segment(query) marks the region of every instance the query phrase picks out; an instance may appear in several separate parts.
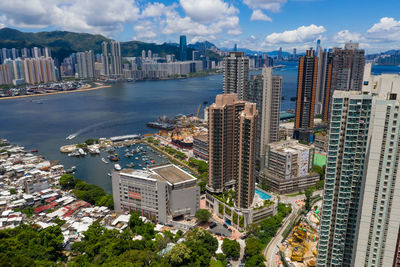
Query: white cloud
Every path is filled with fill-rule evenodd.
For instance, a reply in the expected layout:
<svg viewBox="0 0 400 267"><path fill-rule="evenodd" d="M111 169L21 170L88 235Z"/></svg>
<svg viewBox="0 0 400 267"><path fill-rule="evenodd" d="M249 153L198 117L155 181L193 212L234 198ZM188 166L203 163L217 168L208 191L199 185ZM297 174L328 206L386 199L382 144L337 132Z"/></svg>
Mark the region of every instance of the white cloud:
<svg viewBox="0 0 400 267"><path fill-rule="evenodd" d="M388 42L396 41L400 41L400 21L396 21L394 18L384 17L383 16L378 23L374 24L371 28L367 30L367 34L366 35L368 39L370 39L378 41L390 41Z"/></svg>
<svg viewBox="0 0 400 267"><path fill-rule="evenodd" d="M302 43L311 42L319 38L326 30L323 26L317 26L313 24L307 26L302 26L294 30L285 31L281 33L273 33L267 36L266 36L264 45L272 44L289 43Z"/></svg>
<svg viewBox="0 0 400 267"><path fill-rule="evenodd" d="M180 4L185 12L187 16L188 16L193 20L199 22L206 23L220 19L229 16L235 15L239 11L232 5L230 5L221 0L180 0Z"/></svg>
<svg viewBox="0 0 400 267"><path fill-rule="evenodd" d="M261 9L268 10L274 12L278 12L280 11L282 6L288 1L286 0L244 0L243 2L251 8L254 9Z"/></svg>
<svg viewBox="0 0 400 267"><path fill-rule="evenodd" d="M157 2L155 3L150 3L143 9L141 13L141 17L145 17L143 18L150 17L159 17L163 15L176 8L178 6L175 3L169 6L165 6L163 3L159 3Z"/></svg>
<svg viewBox="0 0 400 267"><path fill-rule="evenodd" d="M0 8L2 23L15 27L30 28L41 28L51 26L68 30L82 32L100 33L107 35L111 35L123 29L123 24L127 22L134 21L138 18L139 9L133 0L116 0L112 1L104 0L88 0L84 1L80 0L56 0L52 1L42 0L34 0L30 1L18 0L2 0L0 3Z"/></svg>
<svg viewBox="0 0 400 267"><path fill-rule="evenodd" d="M239 29L230 29L232 30L228 30L227 33L227 34L232 35L238 35L242 34L242 31Z"/></svg>
<svg viewBox="0 0 400 267"><path fill-rule="evenodd" d="M350 30L343 30L341 31L340 31L333 36L333 40L338 43L345 43L350 41L354 42L358 42L362 40L362 36L360 33L352 32L348 31Z"/></svg>
<svg viewBox="0 0 400 267"><path fill-rule="evenodd" d="M252 21L258 21L256 20L263 21L270 21L271 23L272 19L262 12L261 10L257 9L253 11L250 19Z"/></svg>

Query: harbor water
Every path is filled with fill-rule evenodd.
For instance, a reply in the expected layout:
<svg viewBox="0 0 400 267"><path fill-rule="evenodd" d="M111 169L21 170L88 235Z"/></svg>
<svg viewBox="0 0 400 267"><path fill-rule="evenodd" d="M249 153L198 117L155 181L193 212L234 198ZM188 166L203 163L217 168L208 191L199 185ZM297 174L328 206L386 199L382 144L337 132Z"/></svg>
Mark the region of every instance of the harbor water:
<svg viewBox="0 0 400 267"><path fill-rule="evenodd" d="M83 158L70 157L59 152L59 148L64 145L82 142L89 138L107 137L131 134L142 134L156 132L156 130L145 127L147 122L156 120L161 114L173 117L178 114L195 114L198 106L204 102L213 103L216 95L222 93L222 75L204 77L157 81L130 82L114 84L110 87L92 91L14 99L0 101L0 137L5 138L28 149L39 149L39 153L44 155L48 160L59 160L67 169L73 166L77 167L76 176L86 181L103 187L107 192L111 192L111 178L106 174L112 171L114 164L105 164L100 159L106 156L105 151L99 156L87 156ZM295 102L289 100L296 95L297 70L297 63L289 63L286 67L273 71L283 77L282 104L282 110L294 108ZM400 73L400 67L383 67L379 66L374 68L374 73L387 72ZM71 140L65 140L71 133L77 136ZM119 164L124 168L127 163L123 162ZM203 116L202 110L199 115ZM124 156L123 151L120 156Z"/></svg>

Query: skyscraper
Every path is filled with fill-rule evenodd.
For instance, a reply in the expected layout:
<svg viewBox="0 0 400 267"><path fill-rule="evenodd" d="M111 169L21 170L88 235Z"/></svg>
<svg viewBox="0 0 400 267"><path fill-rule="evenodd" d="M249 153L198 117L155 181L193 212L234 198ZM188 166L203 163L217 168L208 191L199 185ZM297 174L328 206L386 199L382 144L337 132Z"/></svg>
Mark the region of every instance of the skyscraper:
<svg viewBox="0 0 400 267"><path fill-rule="evenodd" d="M185 35L181 35L180 38L180 44L179 48L180 54L180 61L186 61L187 59L187 46L186 37Z"/></svg>
<svg viewBox="0 0 400 267"><path fill-rule="evenodd" d="M110 43L110 56L111 70L111 74L114 75L122 75L122 59L121 52L120 43L121 42L112 40Z"/></svg>
<svg viewBox="0 0 400 267"><path fill-rule="evenodd" d="M249 91L248 96L245 100L256 104L256 107L258 111L257 130L257 155L261 160L265 155L265 148L268 143L277 142L279 139L280 106L281 101L282 77L273 75L273 71L272 67L264 67L262 70L262 75L251 76L249 83Z"/></svg>
<svg viewBox="0 0 400 267"><path fill-rule="evenodd" d="M370 76L370 64L366 69L363 91L343 91L337 90L333 92L330 123L330 131L325 183L317 261L317 266L395 266L396 246L399 234L400 218L400 210L393 205L400 202L400 175L398 171L398 166L400 153L400 124L396 124L399 116L400 98L400 75L392 75Z"/></svg>
<svg viewBox="0 0 400 267"><path fill-rule="evenodd" d="M77 58L77 70L79 78L94 78L95 76L94 63L94 51L90 50L85 52L80 52L76 54Z"/></svg>
<svg viewBox="0 0 400 267"><path fill-rule="evenodd" d="M105 76L109 76L110 74L109 54L108 44L109 43L105 42L106 41L102 42L102 52L103 56L104 74Z"/></svg>
<svg viewBox="0 0 400 267"><path fill-rule="evenodd" d="M282 56L282 47L280 47L278 53L278 61L282 61L283 57Z"/></svg>
<svg viewBox="0 0 400 267"><path fill-rule="evenodd" d="M315 114L321 114L324 122L328 122L328 109L324 107L330 104L331 90L332 73L333 65L333 53L327 51L323 51L321 47L319 47L318 66L318 71L316 92L315 103Z"/></svg>
<svg viewBox="0 0 400 267"><path fill-rule="evenodd" d="M309 142L313 127L315 102L315 97L317 81L318 65L318 58L316 57L312 48L306 51L306 55L299 58L298 73L297 92L296 109L295 124L293 136L295 139L302 140Z"/></svg>
<svg viewBox="0 0 400 267"><path fill-rule="evenodd" d="M365 172L361 198L361 212L358 227L357 244L353 258L354 266L398 266L398 255L395 250L399 247L398 241L400 236L400 211L399 207L400 199L400 173L398 169L400 158L400 125L399 121L400 95L400 75L383 74L379 76L370 76L364 80L363 93L373 94L373 107L370 118L369 148L364 166Z"/></svg>
<svg viewBox="0 0 400 267"><path fill-rule="evenodd" d="M228 57L224 57L224 64L223 87L223 93L226 94L236 93L240 99L247 99L248 89L249 67L249 58L245 56L243 52L230 52Z"/></svg>
<svg viewBox="0 0 400 267"><path fill-rule="evenodd" d="M216 102L209 107L209 172L208 191L215 193L221 193L228 188L236 187L236 205L240 208L250 208L254 196L255 178L256 136L256 125L257 115L256 104L243 101L238 99L236 94L224 94L216 96Z"/></svg>
<svg viewBox="0 0 400 267"><path fill-rule="evenodd" d="M331 106L330 102L332 95L335 90L352 91L360 91L362 87L363 76L364 70L365 61L364 50L358 48L358 43L346 43L344 49L336 48L333 49L333 60L330 86L326 84L325 91L325 98L323 108L323 118L326 123L330 117L330 113L329 109Z"/></svg>

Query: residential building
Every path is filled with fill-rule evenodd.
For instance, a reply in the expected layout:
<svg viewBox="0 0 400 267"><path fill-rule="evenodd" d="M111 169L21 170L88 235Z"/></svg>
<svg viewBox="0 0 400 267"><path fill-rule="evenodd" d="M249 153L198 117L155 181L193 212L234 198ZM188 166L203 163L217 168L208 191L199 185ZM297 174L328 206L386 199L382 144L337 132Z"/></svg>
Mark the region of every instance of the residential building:
<svg viewBox="0 0 400 267"><path fill-rule="evenodd" d="M265 161L263 172L263 179L267 181L270 186L272 191L281 194L296 192L314 185L318 182L320 178L319 174L313 173L313 166L314 148L307 145L301 144L296 140L293 139L289 140L285 140L269 144L266 148Z"/></svg>
<svg viewBox="0 0 400 267"><path fill-rule="evenodd" d="M315 55L314 51L312 48L306 51L306 55L299 58L298 72L297 91L296 110L295 125L293 137L298 140L302 140L307 142L311 141L314 119L315 98L317 81L318 65L318 59Z"/></svg>
<svg viewBox="0 0 400 267"><path fill-rule="evenodd" d="M86 79L87 78L92 78L96 77L95 72L95 67L94 54L92 50L88 50L90 51L80 52L76 54L77 60L77 69L78 77Z"/></svg>
<svg viewBox="0 0 400 267"><path fill-rule="evenodd" d="M322 152L326 153L328 148L329 136L327 133L323 132L319 133L316 133L315 136L315 142L314 144L315 148L318 152Z"/></svg>
<svg viewBox="0 0 400 267"><path fill-rule="evenodd" d="M372 95L372 107L370 117L366 155L363 166L364 172L360 190L360 203L358 213L359 219L356 224L356 231L352 261L352 266L398 266L399 256L398 252L400 231L400 210L398 206L400 202L400 173L398 169L400 160L400 125L399 121L400 115L400 74L384 74L379 76L365 75L362 93ZM368 74L370 73L370 65L365 68ZM342 262L351 262L346 257Z"/></svg>
<svg viewBox="0 0 400 267"><path fill-rule="evenodd" d="M120 43L119 41L115 41L113 39L110 43L110 56L109 54L110 60L110 75L112 75L117 76L122 75L122 59Z"/></svg>
<svg viewBox="0 0 400 267"><path fill-rule="evenodd" d="M187 44L186 37L185 35L181 35L180 38L179 50L180 54L180 61L186 61L187 59Z"/></svg>
<svg viewBox="0 0 400 267"><path fill-rule="evenodd" d="M201 134L203 135L198 135L193 137L193 154L198 157L205 160L208 160L209 156L208 155L208 135L206 134Z"/></svg>
<svg viewBox="0 0 400 267"><path fill-rule="evenodd" d="M11 84L12 84L12 80L10 66L7 64L4 64L0 65L0 85Z"/></svg>
<svg viewBox="0 0 400 267"><path fill-rule="evenodd" d="M57 81L56 69L54 65L54 60L51 58L39 57L41 58L27 58L23 60L23 65L24 77L25 83L32 84L45 83L55 81Z"/></svg>
<svg viewBox="0 0 400 267"><path fill-rule="evenodd" d="M170 164L151 168L147 170L125 169L119 172L113 172L112 179L112 183L114 203L114 210L127 212L132 211L136 211L148 217L156 219L159 223L166 224L176 219L187 217L194 217L195 213L199 208L200 202L200 190L197 184L197 179L191 175L174 165Z"/></svg>
<svg viewBox="0 0 400 267"><path fill-rule="evenodd" d="M346 43L344 49L338 48L334 48L332 52L333 61L332 68L330 85L326 83L325 93L324 91L325 97L323 108L323 120L327 123L330 117L330 111L332 95L335 90L350 91L361 91L362 85L365 62L364 50L358 48L358 43ZM328 78L326 82L330 82Z"/></svg>
<svg viewBox="0 0 400 267"><path fill-rule="evenodd" d="M262 75L251 76L249 82L249 88L246 101L255 103L259 114L257 124L257 155L261 160L265 154L265 148L268 143L279 141L280 104L281 102L282 77L273 75L273 69L270 67L264 67L262 70Z"/></svg>
<svg viewBox="0 0 400 267"><path fill-rule="evenodd" d="M223 94L229 94L236 93L241 101L242 100L247 99L248 90L249 68L249 58L245 56L243 52L230 52L228 56L224 58L224 62L223 87Z"/></svg>
<svg viewBox="0 0 400 267"><path fill-rule="evenodd" d="M315 102L315 114L321 114L323 118L324 122L327 122L328 110L325 106L329 105L329 101L331 94L331 86L333 63L333 53L330 51L324 51L319 45L318 58L318 69L317 82Z"/></svg>
<svg viewBox="0 0 400 267"><path fill-rule="evenodd" d="M209 173L208 190L213 193L222 193L228 188L235 186L236 196L235 202L238 208L250 208L254 196L255 178L255 161L256 125L257 115L256 104L243 101L238 99L236 94L224 94L216 96L216 102L210 106L208 110L209 138Z"/></svg>

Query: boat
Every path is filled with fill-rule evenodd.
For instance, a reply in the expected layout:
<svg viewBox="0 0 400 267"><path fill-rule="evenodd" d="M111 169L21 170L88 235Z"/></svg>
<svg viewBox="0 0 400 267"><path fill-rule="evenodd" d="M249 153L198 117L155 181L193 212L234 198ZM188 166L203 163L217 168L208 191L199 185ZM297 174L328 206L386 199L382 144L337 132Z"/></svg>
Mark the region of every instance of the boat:
<svg viewBox="0 0 400 267"><path fill-rule="evenodd" d="M72 166L71 168L66 170L66 173L74 173L75 169L76 171L76 166Z"/></svg>
<svg viewBox="0 0 400 267"><path fill-rule="evenodd" d="M105 160L107 159L102 158L102 160L101 158L102 162L108 164L109 162Z"/></svg>
<svg viewBox="0 0 400 267"><path fill-rule="evenodd" d="M113 155L109 155L108 158L109 160L114 161L118 161L119 160L119 156L116 154L111 154Z"/></svg>
<svg viewBox="0 0 400 267"><path fill-rule="evenodd" d="M165 130L169 131L174 129L175 127L175 125L174 124L159 122L148 122L146 125L147 127L155 129Z"/></svg>
<svg viewBox="0 0 400 267"><path fill-rule="evenodd" d="M115 170L120 171L122 169L120 165L119 164L115 164L114 167Z"/></svg>
<svg viewBox="0 0 400 267"><path fill-rule="evenodd" d="M131 168L135 166L135 165L132 161L131 163L127 165L127 166Z"/></svg>
<svg viewBox="0 0 400 267"><path fill-rule="evenodd" d="M87 155L87 153L81 148L79 148L78 151L80 155Z"/></svg>
<svg viewBox="0 0 400 267"><path fill-rule="evenodd" d="M31 150L32 153L34 153L38 152L38 149L35 149Z"/></svg>
<svg viewBox="0 0 400 267"><path fill-rule="evenodd" d="M98 148L94 147L89 147L88 150L90 154L99 154L100 152L100 150Z"/></svg>
<svg viewBox="0 0 400 267"><path fill-rule="evenodd" d="M66 136L66 140L70 140L76 137L76 135L74 134L69 135L67 138Z"/></svg>
<svg viewBox="0 0 400 267"><path fill-rule="evenodd" d="M112 176L111 173L107 173L107 175L111 177Z"/></svg>
<svg viewBox="0 0 400 267"><path fill-rule="evenodd" d="M135 160L138 160L140 158L136 157L135 156Z"/></svg>

